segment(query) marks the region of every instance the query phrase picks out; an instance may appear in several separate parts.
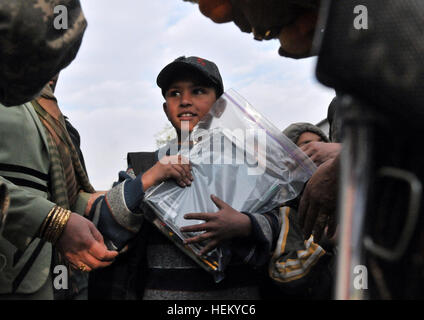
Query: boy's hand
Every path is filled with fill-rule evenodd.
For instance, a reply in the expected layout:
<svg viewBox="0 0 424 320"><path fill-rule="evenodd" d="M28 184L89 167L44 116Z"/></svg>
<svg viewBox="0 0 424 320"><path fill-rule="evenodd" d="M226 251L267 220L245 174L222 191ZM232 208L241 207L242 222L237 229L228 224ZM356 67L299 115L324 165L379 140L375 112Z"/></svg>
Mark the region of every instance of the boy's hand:
<svg viewBox="0 0 424 320"><path fill-rule="evenodd" d="M334 159L340 154L341 148L341 143L333 143L319 142L315 141L306 144L301 147L301 150L318 166L330 159Z"/></svg>
<svg viewBox="0 0 424 320"><path fill-rule="evenodd" d="M182 187L190 186L192 181L193 181L193 177L191 173L192 167L188 160L180 155L176 155L172 156L166 156L159 160L152 168L145 172L142 176L142 181L144 189L145 190L164 181L172 178Z"/></svg>
<svg viewBox="0 0 424 320"><path fill-rule="evenodd" d="M183 232L198 232L205 231L204 233L185 240L186 244L198 243L207 240L210 242L201 250L200 254L203 255L209 252L220 245L224 241L232 238L249 236L251 232L251 225L250 218L246 215L237 211L216 196L211 195L212 200L220 210L214 213L189 213L184 216L185 219L189 219L204 220L204 223L183 227L179 230Z"/></svg>

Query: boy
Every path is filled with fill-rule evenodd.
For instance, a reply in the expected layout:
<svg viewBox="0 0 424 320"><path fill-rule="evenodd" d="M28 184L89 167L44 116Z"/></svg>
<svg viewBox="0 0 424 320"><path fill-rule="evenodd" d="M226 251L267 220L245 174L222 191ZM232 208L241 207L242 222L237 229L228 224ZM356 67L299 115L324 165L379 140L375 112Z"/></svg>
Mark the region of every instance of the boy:
<svg viewBox="0 0 424 320"><path fill-rule="evenodd" d="M299 227L299 220L297 211L299 198L280 208L280 212L282 225L279 238L269 266L269 273L271 280L263 296L274 298L319 299L331 299L332 291L334 272L334 245L328 239L315 243L312 236L303 242L304 235ZM319 143L324 156L331 156L326 152L325 145L332 145L323 131L315 125L308 123L300 122L289 125L282 133L306 153L317 166L321 164L317 154L309 154L307 147L315 143ZM339 144L333 144L337 147L337 153Z"/></svg>
<svg viewBox="0 0 424 320"><path fill-rule="evenodd" d="M207 231L202 234L187 240L187 244L209 240L208 246L204 248L202 255L230 239L233 253L232 261L226 270L226 278L217 285L213 280L212 276L199 267L150 223L135 223L133 230L125 230L116 223L114 227L108 226L104 228L99 223L99 228L106 237L117 239L114 244L119 250L137 233L136 238L130 242L128 252L120 256L114 265L99 272L92 273L90 298L107 298L122 299L131 298L154 299L258 299L261 275L246 265L251 264L256 267L264 266L270 258L270 254L279 234L279 225L278 210L265 214L243 213L236 211L217 197L210 196L220 211L213 213L199 213L186 215L186 219L202 219L205 223L183 228L182 232ZM165 101L163 108L168 119L177 131L178 141L181 142L181 122L186 120L190 131L210 109L223 92L223 84L218 68L213 62L197 57L180 57L165 67L157 77L157 84L161 88ZM97 213L91 215L113 216L118 223L122 212L132 211L136 215L150 209L144 206L139 210L146 189L168 179L173 179L182 187L189 186L193 180L190 163L183 163L181 156L168 155L158 160L158 150L154 153L133 153L128 155L129 168L126 173L121 173L119 184L97 201L103 201Z"/></svg>
<svg viewBox="0 0 424 320"><path fill-rule="evenodd" d="M341 148L341 144L339 143L330 142L329 138L325 134L320 128L310 123L301 122L297 123L293 123L282 132L305 153L314 162L316 166L319 166L329 159L334 159L340 154Z"/></svg>

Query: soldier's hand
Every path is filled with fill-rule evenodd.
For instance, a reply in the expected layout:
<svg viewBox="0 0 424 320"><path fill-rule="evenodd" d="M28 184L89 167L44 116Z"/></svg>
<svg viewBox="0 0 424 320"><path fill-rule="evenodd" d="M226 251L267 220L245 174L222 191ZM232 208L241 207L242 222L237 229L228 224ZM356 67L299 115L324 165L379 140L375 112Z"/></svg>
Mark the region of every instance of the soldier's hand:
<svg viewBox="0 0 424 320"><path fill-rule="evenodd" d="M314 141L303 145L300 149L318 166L319 166L328 160L336 158L340 153L341 147L341 143L330 143Z"/></svg>
<svg viewBox="0 0 424 320"><path fill-rule="evenodd" d="M75 213L71 213L71 215L62 234L56 244L57 247L62 254L74 268L84 271L90 271L94 269L105 267L110 265L118 254L118 251L109 251L104 243L103 237L92 222L85 218Z"/></svg>
<svg viewBox="0 0 424 320"><path fill-rule="evenodd" d="M211 199L215 203L219 210L218 212L210 213L190 213L185 215L184 218L187 219L204 220L204 223L183 227L179 230L183 232L204 232L201 234L185 240L185 244L200 243L204 241L208 241L205 247L201 250L200 254L203 255L217 247L225 241L229 239L240 237L247 237L251 232L251 225L250 218L246 215L234 209L216 196L211 195Z"/></svg>
<svg viewBox="0 0 424 320"><path fill-rule="evenodd" d="M300 226L303 230L305 239L308 239L312 233L315 242L319 242L324 231L326 229L328 238L333 238L337 224L336 210L337 206L338 181L339 173L339 156L322 164L313 175L306 186L300 201L298 213Z"/></svg>

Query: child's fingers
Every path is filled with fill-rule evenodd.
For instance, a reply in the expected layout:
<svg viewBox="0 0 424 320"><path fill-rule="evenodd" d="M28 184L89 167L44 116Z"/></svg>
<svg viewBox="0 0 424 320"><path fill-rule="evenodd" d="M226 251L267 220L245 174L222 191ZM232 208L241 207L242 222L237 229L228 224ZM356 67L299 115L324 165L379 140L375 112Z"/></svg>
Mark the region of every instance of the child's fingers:
<svg viewBox="0 0 424 320"><path fill-rule="evenodd" d="M202 224L198 224L187 226L181 227L180 230L182 232L196 232L207 231L208 229L208 223L200 223Z"/></svg>
<svg viewBox="0 0 424 320"><path fill-rule="evenodd" d="M193 177L191 173L192 166L187 158L184 157L180 155L177 155L173 156L165 157L160 161L164 164L169 165L176 168L181 174L183 176L178 179L182 180L184 178L185 178L192 181ZM181 168L185 171L183 172L177 168ZM187 182L189 181L185 181L186 184L191 184ZM173 178L177 178L175 177L173 176Z"/></svg>
<svg viewBox="0 0 424 320"><path fill-rule="evenodd" d="M184 242L186 244L190 244L199 243L208 240L212 237L213 237L213 233L212 235L210 232L206 232L199 235L195 236L191 238L185 239Z"/></svg>
<svg viewBox="0 0 424 320"><path fill-rule="evenodd" d="M184 170L185 174L186 177L192 181L193 179L193 177L191 173L190 165L186 164L184 165L180 165L180 167Z"/></svg>
<svg viewBox="0 0 424 320"><path fill-rule="evenodd" d="M179 155L179 164L185 165L189 165L190 163L189 159L183 156Z"/></svg>
<svg viewBox="0 0 424 320"><path fill-rule="evenodd" d="M185 219L190 220L194 219L195 220L203 220L208 221L212 219L215 214L213 213L187 213L189 214L185 214L184 217Z"/></svg>
<svg viewBox="0 0 424 320"><path fill-rule="evenodd" d="M214 195L210 195L211 199L220 210L226 207L227 206L229 205L222 200L216 196Z"/></svg>
<svg viewBox="0 0 424 320"><path fill-rule="evenodd" d="M185 156L178 155L177 162L173 164L177 164L187 168L188 172L191 172L192 168L192 165L188 158L184 157Z"/></svg>
<svg viewBox="0 0 424 320"><path fill-rule="evenodd" d="M182 187L186 187L186 185L182 178L181 178L182 176L178 169L172 168L169 171L169 178L171 178L175 180L177 184L181 186Z"/></svg>
<svg viewBox="0 0 424 320"><path fill-rule="evenodd" d="M184 187L188 185L191 185L191 180L186 177L185 172L185 171L181 166L177 165L173 165L170 172L171 176L175 179L180 186Z"/></svg>
<svg viewBox="0 0 424 320"><path fill-rule="evenodd" d="M216 248L219 244L219 241L215 240L211 240L200 252L199 254L202 256L205 255Z"/></svg>
<svg viewBox="0 0 424 320"><path fill-rule="evenodd" d="M174 164L173 167L180 172L181 176L181 179L186 179L191 182L190 178L191 174L189 170L187 165Z"/></svg>

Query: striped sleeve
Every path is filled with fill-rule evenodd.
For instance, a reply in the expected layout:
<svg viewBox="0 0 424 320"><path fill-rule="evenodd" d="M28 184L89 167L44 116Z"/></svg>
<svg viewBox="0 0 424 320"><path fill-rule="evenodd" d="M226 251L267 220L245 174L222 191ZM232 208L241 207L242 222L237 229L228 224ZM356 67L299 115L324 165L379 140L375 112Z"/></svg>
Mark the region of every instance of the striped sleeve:
<svg viewBox="0 0 424 320"><path fill-rule="evenodd" d="M111 248L118 250L122 249L136 234L140 228L143 221L143 217L139 208L140 204L144 197L143 186L141 180L141 176L135 176L131 170L126 172L123 171L119 173L119 179L107 193L97 198L92 207L89 214L90 218L100 231Z"/></svg>
<svg viewBox="0 0 424 320"><path fill-rule="evenodd" d="M294 285L302 283L307 276L320 259L326 253L324 249L313 241L313 235L307 240L303 240L303 234L296 224L295 220L293 216L296 212L291 207L280 207L281 230L269 267L269 275L274 281L281 285Z"/></svg>
<svg viewBox="0 0 424 320"><path fill-rule="evenodd" d="M234 249L232 250L234 255L241 259L246 263L254 267L261 267L268 263L274 247L278 238L280 227L279 212L277 208L264 214L252 213L243 213L249 216L252 228L252 235L247 239L238 239L232 242Z"/></svg>

